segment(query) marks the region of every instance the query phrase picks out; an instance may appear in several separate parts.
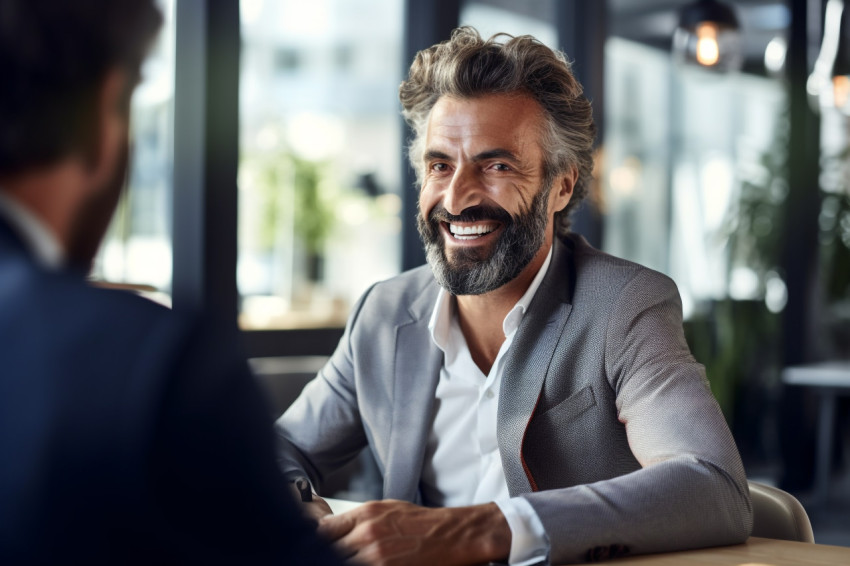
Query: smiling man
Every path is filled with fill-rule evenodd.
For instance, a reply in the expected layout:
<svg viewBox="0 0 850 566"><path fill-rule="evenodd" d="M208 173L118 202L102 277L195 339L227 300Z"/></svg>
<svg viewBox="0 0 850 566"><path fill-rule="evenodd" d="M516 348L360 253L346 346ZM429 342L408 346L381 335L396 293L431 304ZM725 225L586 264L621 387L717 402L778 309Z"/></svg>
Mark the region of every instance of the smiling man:
<svg viewBox="0 0 850 566"><path fill-rule="evenodd" d="M323 477L368 445L384 476L384 501L372 502L340 516L321 518L319 527L347 556L371 564L476 564L489 561L568 563L622 555L736 543L747 538L752 522L747 483L736 447L700 366L691 356L683 336L680 299L674 283L664 275L600 252L569 230L569 215L586 194L592 167L593 124L590 107L563 56L529 37L482 39L472 28L460 28L448 41L419 52L399 93L406 118L416 132L409 153L420 185L418 224L430 264L373 286L356 306L336 353L277 424L281 445L280 462L289 477L308 475L319 492ZM304 508L318 518L329 511L318 497Z"/></svg>

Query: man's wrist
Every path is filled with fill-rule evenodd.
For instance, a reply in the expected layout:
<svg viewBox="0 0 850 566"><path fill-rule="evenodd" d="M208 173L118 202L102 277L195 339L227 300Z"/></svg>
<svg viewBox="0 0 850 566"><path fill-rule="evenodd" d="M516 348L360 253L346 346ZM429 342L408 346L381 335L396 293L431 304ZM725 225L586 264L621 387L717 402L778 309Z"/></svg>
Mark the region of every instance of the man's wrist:
<svg viewBox="0 0 850 566"><path fill-rule="evenodd" d="M511 545L508 563L512 565L522 566L528 564L537 564L547 559L550 549L550 544L544 527L539 517L529 501L521 497L507 499L496 501L511 530Z"/></svg>
<svg viewBox="0 0 850 566"><path fill-rule="evenodd" d="M509 556L511 547L511 530L502 512L494 502L470 507L450 508L446 510L455 514L459 527L458 543L467 547L459 549L463 554L467 554L471 549L474 560L480 562L499 561L506 562Z"/></svg>

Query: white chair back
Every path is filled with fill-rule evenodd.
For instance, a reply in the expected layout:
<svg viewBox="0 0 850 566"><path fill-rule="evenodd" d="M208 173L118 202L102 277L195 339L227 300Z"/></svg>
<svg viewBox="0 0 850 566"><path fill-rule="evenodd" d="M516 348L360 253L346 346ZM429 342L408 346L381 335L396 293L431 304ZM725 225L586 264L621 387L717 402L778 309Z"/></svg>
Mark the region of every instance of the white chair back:
<svg viewBox="0 0 850 566"><path fill-rule="evenodd" d="M753 509L753 529L752 536L802 542L814 543L814 535L808 515L799 501L792 495L778 488L750 481L749 486Z"/></svg>

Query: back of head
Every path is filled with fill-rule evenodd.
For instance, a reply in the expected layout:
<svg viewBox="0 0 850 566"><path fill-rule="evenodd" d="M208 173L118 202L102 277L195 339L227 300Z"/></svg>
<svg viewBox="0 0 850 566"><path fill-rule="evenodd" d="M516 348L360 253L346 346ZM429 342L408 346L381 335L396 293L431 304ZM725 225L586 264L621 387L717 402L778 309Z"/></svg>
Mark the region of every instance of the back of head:
<svg viewBox="0 0 850 566"><path fill-rule="evenodd" d="M415 132L409 150L410 161L421 184L425 135L430 112L440 97L449 96L466 99L493 94L525 94L537 101L546 117L546 131L541 132L540 142L544 153L544 172L547 182L575 166L579 175L570 204L556 216L559 231L566 232L569 226L568 216L586 195L593 168L593 145L596 133L589 101L582 95L582 88L572 73L570 65L563 53L551 49L530 36L496 35L485 41L472 27L460 27L453 32L451 39L419 52L410 68L408 79L400 85L400 97L404 116Z"/></svg>
<svg viewBox="0 0 850 566"><path fill-rule="evenodd" d="M141 63L163 19L152 0L1 0L0 5L0 71L4 84L0 91L0 177L16 174L31 168L50 164L73 152L85 150L93 135L97 87L108 71L118 67L126 72L131 86L137 82ZM125 100L129 104L129 88Z"/></svg>

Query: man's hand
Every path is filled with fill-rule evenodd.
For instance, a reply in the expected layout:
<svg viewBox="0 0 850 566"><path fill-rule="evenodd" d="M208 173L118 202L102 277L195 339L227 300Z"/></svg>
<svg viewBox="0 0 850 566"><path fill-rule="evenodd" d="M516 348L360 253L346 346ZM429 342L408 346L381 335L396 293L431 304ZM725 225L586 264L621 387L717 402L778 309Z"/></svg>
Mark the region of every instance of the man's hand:
<svg viewBox="0 0 850 566"><path fill-rule="evenodd" d="M332 540L343 557L362 563L377 566L432 566L436 564L444 566L457 566L506 560L510 551L511 531L496 503L456 508L427 508L400 501L386 500L370 502L343 514L322 519L319 524L319 533Z"/></svg>
<svg viewBox="0 0 850 566"><path fill-rule="evenodd" d="M302 511L307 518L318 522L325 517L333 516L333 512L327 502L319 496L314 494L311 502L300 502Z"/></svg>

